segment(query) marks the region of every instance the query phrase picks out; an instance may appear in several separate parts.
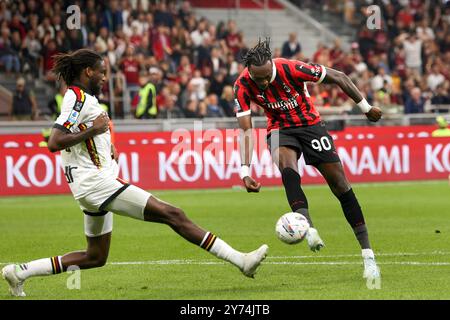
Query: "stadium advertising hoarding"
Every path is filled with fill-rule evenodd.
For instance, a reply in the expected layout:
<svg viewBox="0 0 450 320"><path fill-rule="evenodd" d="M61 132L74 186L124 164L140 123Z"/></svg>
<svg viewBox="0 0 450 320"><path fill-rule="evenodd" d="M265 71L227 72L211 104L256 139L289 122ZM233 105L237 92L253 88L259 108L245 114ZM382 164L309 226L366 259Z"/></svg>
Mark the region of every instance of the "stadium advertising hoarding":
<svg viewBox="0 0 450 320"><path fill-rule="evenodd" d="M202 130L192 131L182 130L173 132L158 132L146 133L136 132L116 133L116 145L120 155L118 160L122 179L148 190L234 187L242 185L239 177L240 161L238 138L239 130ZM432 138L430 133L434 128L430 126L415 126L413 127L354 127L338 132L331 132L345 169L351 182L405 181L412 180L446 179L450 172L450 138ZM58 194L70 192L64 174L59 153L52 154L44 147L37 146L42 139L40 135L0 135L0 195ZM265 186L281 185L280 173L272 163L270 154L265 142L265 129L255 129L256 145L250 174ZM305 165L303 157L299 161L303 183L310 184L324 183L323 179L313 167Z"/></svg>

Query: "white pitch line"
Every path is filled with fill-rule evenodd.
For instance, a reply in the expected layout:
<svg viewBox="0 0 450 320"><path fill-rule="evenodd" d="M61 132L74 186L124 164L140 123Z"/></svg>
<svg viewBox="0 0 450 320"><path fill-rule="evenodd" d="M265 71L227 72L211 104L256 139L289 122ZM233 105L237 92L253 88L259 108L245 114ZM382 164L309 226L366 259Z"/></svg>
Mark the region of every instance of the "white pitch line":
<svg viewBox="0 0 450 320"><path fill-rule="evenodd" d="M225 265L225 262L215 261L189 260L160 260L156 261L146 261L124 262L113 262L107 264L111 265ZM282 261L281 261L276 262L264 262L264 264L271 265L362 265L362 262L342 261L333 261L311 262ZM401 262L379 262L378 265L402 265L425 266L450 266L450 262L428 262L406 261Z"/></svg>
<svg viewBox="0 0 450 320"><path fill-rule="evenodd" d="M154 261L138 261L118 262L114 262L106 263L109 265L177 265L225 265L228 263L219 261L197 260L156 260ZM271 262L268 261L263 264L272 265L362 265L362 262L344 261L332 261L310 262L287 261L283 261ZM450 266L450 262L428 262L406 261L401 261L399 262L379 262L378 265L401 265L424 266ZM0 265L5 265L11 263L0 263Z"/></svg>
<svg viewBox="0 0 450 320"><path fill-rule="evenodd" d="M111 265L225 265L225 262L215 261L189 260L160 260L156 261L146 261L124 262L113 262L107 264ZM362 262L342 261L303 262L287 261L279 261L277 262L264 262L264 264L273 265L362 265ZM426 262L406 261L401 262L379 262L378 265L403 265L426 266L450 266L450 262Z"/></svg>
<svg viewBox="0 0 450 320"><path fill-rule="evenodd" d="M279 262L265 262L265 264L280 265L363 265L363 263L361 262L340 261L328 262L290 262L283 261ZM426 266L450 266L450 262L423 262L407 261L402 262L378 262L377 265L405 265Z"/></svg>
<svg viewBox="0 0 450 320"><path fill-rule="evenodd" d="M377 264L384 265L408 265L427 266L450 266L450 262L409 262L388 262L384 263L382 262Z"/></svg>
<svg viewBox="0 0 450 320"><path fill-rule="evenodd" d="M359 254L344 254L342 255L319 255L297 256L269 256L266 258L271 259L299 259L320 258L332 258L355 257L361 257L361 255ZM379 253L374 255L377 257L381 256L392 257L412 256L433 255L450 255L450 252L436 251L432 252L428 252L410 253Z"/></svg>
<svg viewBox="0 0 450 320"><path fill-rule="evenodd" d="M106 264L113 265L222 265L227 263L215 260L204 260L182 259L174 259L172 260L161 260L139 261L109 262ZM363 262L343 261L323 261L311 262L289 261L266 261L265 264L282 265L361 265ZM266 259L270 260L275 259L295 259L334 258L357 257L361 257L360 255L354 254L348 254L346 255L328 255L294 256L268 256ZM376 256L394 257L415 256L450 255L450 252L440 251L434 251L430 252L404 253L401 252L397 253L380 253ZM450 265L450 262L426 262L404 261L379 262L377 264L384 265L412 265L435 266L445 266ZM0 265L12 264L14 262L0 262Z"/></svg>

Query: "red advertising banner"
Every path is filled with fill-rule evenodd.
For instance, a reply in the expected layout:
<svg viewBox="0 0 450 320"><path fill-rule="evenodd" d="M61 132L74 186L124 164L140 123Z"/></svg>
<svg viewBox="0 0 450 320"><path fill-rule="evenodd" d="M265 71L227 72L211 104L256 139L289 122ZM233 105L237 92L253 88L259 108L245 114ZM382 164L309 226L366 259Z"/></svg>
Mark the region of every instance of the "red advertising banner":
<svg viewBox="0 0 450 320"><path fill-rule="evenodd" d="M142 188L150 190L230 187L242 184L239 177L240 161L238 142L239 131L235 130L209 130L195 131L179 130L174 132L143 133L139 132L116 133L116 145L120 155L118 161L122 178ZM350 182L404 181L409 180L446 179L450 172L450 138L432 138L430 133L434 128L430 126L416 126L412 127L353 127L340 132L331 132ZM59 153L52 154L47 149L37 146L42 139L37 135L0 135L0 196L9 195L51 194L70 192L66 182ZM265 142L265 130L259 129L255 131L257 141L251 168L251 175L264 186L281 185L280 173L273 163ZM314 167L306 166L301 157L299 165L303 183L324 183L323 179Z"/></svg>

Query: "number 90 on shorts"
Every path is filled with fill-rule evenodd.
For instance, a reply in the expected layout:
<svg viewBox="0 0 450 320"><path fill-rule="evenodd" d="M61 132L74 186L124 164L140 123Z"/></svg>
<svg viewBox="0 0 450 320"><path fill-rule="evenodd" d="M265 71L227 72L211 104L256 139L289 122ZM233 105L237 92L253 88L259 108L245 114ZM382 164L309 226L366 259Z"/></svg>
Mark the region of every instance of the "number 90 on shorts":
<svg viewBox="0 0 450 320"><path fill-rule="evenodd" d="M319 151L319 152L326 151L330 151L332 148L332 143L330 142L330 138L326 136L324 136L319 139L314 139L311 141L311 145L313 149Z"/></svg>
<svg viewBox="0 0 450 320"><path fill-rule="evenodd" d="M340 159L334 145L332 137L330 136L323 123L318 123L320 124L309 126L292 128L271 132L267 139L272 154L277 148L282 146L289 147L297 151L299 157L303 154L306 165L316 165L321 163L340 162Z"/></svg>

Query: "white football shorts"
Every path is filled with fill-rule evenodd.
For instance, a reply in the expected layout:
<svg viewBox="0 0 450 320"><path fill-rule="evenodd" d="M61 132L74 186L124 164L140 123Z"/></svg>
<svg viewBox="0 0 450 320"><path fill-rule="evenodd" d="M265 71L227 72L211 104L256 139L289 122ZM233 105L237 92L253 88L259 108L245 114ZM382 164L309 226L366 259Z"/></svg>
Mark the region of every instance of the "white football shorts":
<svg viewBox="0 0 450 320"><path fill-rule="evenodd" d="M96 191L91 193L85 197L77 200L84 213L84 223L85 235L89 237L97 237L112 232L113 226L113 213L141 220L144 220L144 210L151 193L147 192L136 186L125 183L119 179L118 180L108 179L100 188L96 188Z"/></svg>

